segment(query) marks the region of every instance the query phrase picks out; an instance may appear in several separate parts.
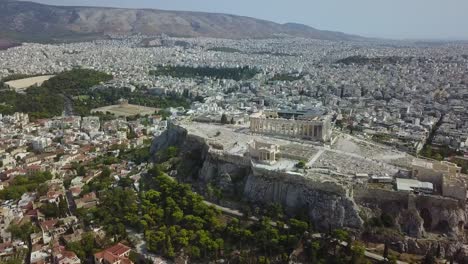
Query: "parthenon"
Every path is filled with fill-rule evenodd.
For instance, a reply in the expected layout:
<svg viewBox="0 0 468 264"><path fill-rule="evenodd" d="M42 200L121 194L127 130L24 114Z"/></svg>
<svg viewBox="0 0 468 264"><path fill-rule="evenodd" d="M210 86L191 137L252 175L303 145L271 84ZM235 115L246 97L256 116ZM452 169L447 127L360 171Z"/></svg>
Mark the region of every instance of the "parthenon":
<svg viewBox="0 0 468 264"><path fill-rule="evenodd" d="M279 135L325 142L330 140L331 136L331 117L328 115L311 115L303 114L299 115L295 118L294 116L289 119L280 117L277 112L266 111L252 114L250 117L250 129L252 133L268 134L273 135Z"/></svg>

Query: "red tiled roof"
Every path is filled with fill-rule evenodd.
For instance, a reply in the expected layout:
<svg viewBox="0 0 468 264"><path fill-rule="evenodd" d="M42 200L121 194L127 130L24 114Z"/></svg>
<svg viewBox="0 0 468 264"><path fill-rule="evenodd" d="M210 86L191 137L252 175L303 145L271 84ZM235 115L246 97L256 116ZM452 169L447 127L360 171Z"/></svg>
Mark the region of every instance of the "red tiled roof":
<svg viewBox="0 0 468 264"><path fill-rule="evenodd" d="M57 224L58 220L56 219L50 219L52 220L47 220L40 223L41 228L46 231L50 230L51 229Z"/></svg>
<svg viewBox="0 0 468 264"><path fill-rule="evenodd" d="M26 215L31 216L36 216L37 218L38 213L38 209L32 209L28 211L27 211Z"/></svg>
<svg viewBox="0 0 468 264"><path fill-rule="evenodd" d="M103 259L106 261L105 262L113 264L120 260L121 264L130 264L134 263L132 262L127 258L122 256L127 252L132 249L120 243L117 244L103 251L99 252L95 254L94 255L96 259Z"/></svg>
<svg viewBox="0 0 468 264"><path fill-rule="evenodd" d="M96 194L93 192L83 195L83 198L81 200L86 202L93 201L97 199Z"/></svg>
<svg viewBox="0 0 468 264"><path fill-rule="evenodd" d="M131 250L131 248L120 243L117 244L107 249L106 250L106 251L111 253L115 255L121 256L122 255L130 250Z"/></svg>
<svg viewBox="0 0 468 264"><path fill-rule="evenodd" d="M29 170L40 170L41 168L41 166L39 165L31 165L26 168Z"/></svg>
<svg viewBox="0 0 468 264"><path fill-rule="evenodd" d="M81 193L82 189L79 187L71 187L70 190L72 193L77 195Z"/></svg>
<svg viewBox="0 0 468 264"><path fill-rule="evenodd" d="M0 252L4 251L6 249L11 248L12 244L11 242L8 242L0 244Z"/></svg>

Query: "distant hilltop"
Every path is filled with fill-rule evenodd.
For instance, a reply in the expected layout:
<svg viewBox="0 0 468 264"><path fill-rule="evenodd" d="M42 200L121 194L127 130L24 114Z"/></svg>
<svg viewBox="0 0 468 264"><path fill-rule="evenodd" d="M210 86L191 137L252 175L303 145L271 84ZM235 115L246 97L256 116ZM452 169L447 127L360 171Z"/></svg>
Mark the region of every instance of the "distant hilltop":
<svg viewBox="0 0 468 264"><path fill-rule="evenodd" d="M0 39L10 39L22 41L78 40L99 38L109 34L119 34L128 35L135 34L154 35L165 34L175 37L206 37L240 39L245 38L301 37L326 40L353 40L362 39L361 37L337 32L319 30L305 25L291 23L283 24L247 17L224 14L196 12L174 11L168 11L152 9L133 9L94 7L83 7L53 6L30 2L9 0L0 0Z"/></svg>

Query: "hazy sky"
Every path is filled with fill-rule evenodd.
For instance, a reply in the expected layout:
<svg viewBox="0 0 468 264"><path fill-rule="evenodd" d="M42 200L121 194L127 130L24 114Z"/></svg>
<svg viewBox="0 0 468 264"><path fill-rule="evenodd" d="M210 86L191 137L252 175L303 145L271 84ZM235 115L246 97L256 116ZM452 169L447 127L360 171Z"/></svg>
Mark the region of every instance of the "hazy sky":
<svg viewBox="0 0 468 264"><path fill-rule="evenodd" d="M306 24L320 29L333 30L373 37L427 39L468 39L468 0L37 0L36 2L61 5L88 5L142 8L153 8L175 10L217 12L248 16L265 19L281 23L294 22Z"/></svg>

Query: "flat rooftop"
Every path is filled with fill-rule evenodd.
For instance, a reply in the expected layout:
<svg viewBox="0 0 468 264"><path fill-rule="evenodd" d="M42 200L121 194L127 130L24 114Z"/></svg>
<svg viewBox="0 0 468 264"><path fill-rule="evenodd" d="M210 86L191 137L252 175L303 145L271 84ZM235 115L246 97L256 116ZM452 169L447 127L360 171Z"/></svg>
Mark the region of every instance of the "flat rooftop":
<svg viewBox="0 0 468 264"><path fill-rule="evenodd" d="M424 189L433 190L433 184L428 182L423 182L416 180L412 179L408 179L398 178L396 180L397 190L400 191L414 191L414 189Z"/></svg>

